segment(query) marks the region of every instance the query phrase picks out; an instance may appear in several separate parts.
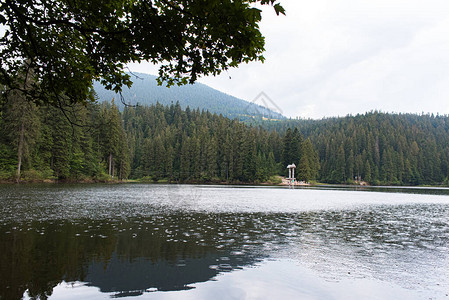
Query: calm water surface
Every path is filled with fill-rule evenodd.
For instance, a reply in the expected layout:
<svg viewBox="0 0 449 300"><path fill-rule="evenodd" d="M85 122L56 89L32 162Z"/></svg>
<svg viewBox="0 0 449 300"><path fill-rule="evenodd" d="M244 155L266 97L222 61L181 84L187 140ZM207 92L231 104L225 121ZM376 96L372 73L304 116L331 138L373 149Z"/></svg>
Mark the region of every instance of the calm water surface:
<svg viewBox="0 0 449 300"><path fill-rule="evenodd" d="M335 187L292 189L284 187L254 187L122 184L118 185L0 185L0 299L107 299L120 297L154 299L449 299L449 189L428 188L349 188Z"/></svg>

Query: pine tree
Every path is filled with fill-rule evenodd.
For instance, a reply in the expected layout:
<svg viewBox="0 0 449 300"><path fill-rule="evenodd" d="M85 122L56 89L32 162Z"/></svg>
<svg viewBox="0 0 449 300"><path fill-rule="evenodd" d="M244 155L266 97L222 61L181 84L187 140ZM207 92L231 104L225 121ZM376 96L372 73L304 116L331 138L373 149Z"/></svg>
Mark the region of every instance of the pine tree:
<svg viewBox="0 0 449 300"><path fill-rule="evenodd" d="M205 141L204 140L205 145L204 152L204 179L209 180L213 179L217 171L217 143L215 138L212 138Z"/></svg>
<svg viewBox="0 0 449 300"><path fill-rule="evenodd" d="M30 154L30 150L38 138L40 124L37 113L37 109L34 103L28 102L21 92L15 91L6 96L8 101L4 108L3 119L4 117L4 123L3 133L7 138L7 142L14 147L12 147L16 153L17 163L15 179L17 183L20 181L21 173L24 160L28 159Z"/></svg>
<svg viewBox="0 0 449 300"><path fill-rule="evenodd" d="M354 169L355 165L354 154L352 147L349 151L349 153L346 162L346 173L348 177L350 180L354 180Z"/></svg>
<svg viewBox="0 0 449 300"><path fill-rule="evenodd" d="M364 174L364 178L363 178L366 182L370 183L372 179L371 174L371 168L370 164L368 160L367 159L365 163Z"/></svg>
<svg viewBox="0 0 449 300"><path fill-rule="evenodd" d="M283 142L282 160L282 164L284 168L285 168L293 162L292 151L292 138L293 138L291 129L289 128L288 128L282 140ZM283 172L286 173L285 169Z"/></svg>
<svg viewBox="0 0 449 300"><path fill-rule="evenodd" d="M289 163L295 163L293 164L298 165L300 161L302 149L303 140L301 135L297 127L296 126L292 133L290 149L290 155L291 162Z"/></svg>
<svg viewBox="0 0 449 300"><path fill-rule="evenodd" d="M336 182L341 183L346 181L345 165L345 153L344 149L343 144L341 144L338 149L337 156L335 172L335 177L333 178Z"/></svg>
<svg viewBox="0 0 449 300"><path fill-rule="evenodd" d="M185 135L184 135L182 140L182 144L180 154L180 162L179 177L182 182L190 177L190 170L191 158L190 145L189 138Z"/></svg>
<svg viewBox="0 0 449 300"><path fill-rule="evenodd" d="M302 142L301 147L301 158L297 166L297 175L296 177L300 180L302 180L307 182L311 180L315 180L317 178L319 169L319 161L317 152L313 148L313 146L310 140L311 139L307 139Z"/></svg>
<svg viewBox="0 0 449 300"><path fill-rule="evenodd" d="M299 163L299 165L297 169L297 173L296 177L300 180L305 182L309 182L311 179L311 169L309 163L309 159L307 154L303 154Z"/></svg>
<svg viewBox="0 0 449 300"><path fill-rule="evenodd" d="M119 148L121 128L121 121L118 109L115 105L114 101L112 101L112 105L103 104L100 117L101 117L102 123L100 129L100 134L101 144L103 156L107 163L108 175L114 178L115 172L115 159L119 152Z"/></svg>
<svg viewBox="0 0 449 300"><path fill-rule="evenodd" d="M276 162L275 155L274 157L273 151L270 151L268 155L267 164L268 175L272 176L273 175L277 174L278 168Z"/></svg>
<svg viewBox="0 0 449 300"><path fill-rule="evenodd" d="M166 150L163 144L161 136L158 135L154 140L153 145L154 161L154 165L152 169L153 170L152 174L151 174L154 181L157 181L162 178L166 177L166 175L165 168L167 164L166 159Z"/></svg>
<svg viewBox="0 0 449 300"><path fill-rule="evenodd" d="M119 170L118 175L118 179L121 180L128 178L129 174L131 170L129 154L128 143L128 139L126 134L124 130L122 129L121 128L120 135L119 147L118 162L118 166Z"/></svg>
<svg viewBox="0 0 449 300"><path fill-rule="evenodd" d="M60 109L48 106L45 117L45 123L50 125L53 144L52 142L51 153L51 160L50 165L57 179L66 179L70 177L70 166L72 145L73 129L67 118Z"/></svg>

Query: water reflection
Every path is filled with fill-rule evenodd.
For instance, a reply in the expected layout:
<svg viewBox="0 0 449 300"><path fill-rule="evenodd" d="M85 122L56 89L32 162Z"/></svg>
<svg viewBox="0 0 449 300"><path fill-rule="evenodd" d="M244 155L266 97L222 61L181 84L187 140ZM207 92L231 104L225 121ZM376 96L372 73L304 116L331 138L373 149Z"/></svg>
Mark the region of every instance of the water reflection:
<svg viewBox="0 0 449 300"><path fill-rule="evenodd" d="M53 287L63 280L68 281L82 281L98 287L103 292L116 292L116 296L136 295L150 289L164 291L190 289L189 284L209 280L221 272L225 272L251 264L264 258L264 254L258 252L257 244L262 244L261 239L250 240L248 235L253 228L249 216L212 216L198 214L194 215L170 215L142 218L119 222L108 220L81 220L74 222L56 221L4 224L0 227L1 253L1 270L0 275L1 299L19 299L27 289L30 297L45 298L51 294Z"/></svg>
<svg viewBox="0 0 449 300"><path fill-rule="evenodd" d="M267 259L281 260L292 259L329 280L337 281L345 277L384 280L408 289L449 290L448 272L449 258L449 204L440 198L433 200L428 198L422 203L399 197L391 198L392 204L371 200L376 205L346 205L356 200L327 200L332 194L317 191L287 190L290 196L282 201L278 199L279 189L205 189L195 203L202 206L198 211L185 209L185 203L177 201L169 207L162 205L160 199L132 198L129 187L100 188L96 194L89 196L84 187L70 192L59 187L48 190L33 187L15 192L13 188L8 188L9 195L1 199L0 230L0 299L21 299L25 292L32 298L47 299L60 282L79 282L94 287L112 297L136 296L156 291L186 291L197 287L197 283L214 281L218 275L253 266ZM279 278L269 272L263 275L274 289ZM288 279L291 286L301 286L300 276ZM227 210L217 206L216 202L227 202ZM244 206L241 199L250 199L250 205ZM106 192L109 198L104 200L99 195ZM251 199L253 192L260 198ZM327 205L333 201L338 204L334 206ZM122 189L130 196L125 198ZM354 194L341 193L347 197ZM323 210L323 202L328 208Z"/></svg>
<svg viewBox="0 0 449 300"><path fill-rule="evenodd" d="M394 262L402 267L417 267L421 263L410 261L414 256L410 249L417 251L421 255L427 251L436 251L435 254L446 255L449 243L449 226L447 221L440 218L442 211L447 208L436 206L427 206L417 215L414 207L386 207L376 212L370 211L316 212L296 214L173 214L117 221L111 220L48 221L6 224L0 226L1 252L1 263L0 282L2 299L19 299L26 290L30 297L45 299L59 282L81 281L100 288L101 292L114 293L115 298L141 294L147 291L172 291L192 288L191 284L210 280L218 274L251 265L269 256L312 255L314 263L321 258L330 262L320 267L334 269L345 259L358 255L358 264L362 267L364 257L369 259L391 255L403 258ZM339 261L331 261L329 253L337 250ZM376 263L389 264L390 260L383 258ZM356 267L352 265L351 272L360 272ZM429 257L423 264L434 263ZM346 258L342 246L348 251Z"/></svg>

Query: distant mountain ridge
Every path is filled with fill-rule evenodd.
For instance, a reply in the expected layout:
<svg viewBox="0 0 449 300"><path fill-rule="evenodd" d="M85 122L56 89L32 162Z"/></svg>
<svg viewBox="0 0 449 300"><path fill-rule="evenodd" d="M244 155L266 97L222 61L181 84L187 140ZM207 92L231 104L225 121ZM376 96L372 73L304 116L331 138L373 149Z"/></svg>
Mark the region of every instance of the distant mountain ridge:
<svg viewBox="0 0 449 300"><path fill-rule="evenodd" d="M156 76L142 73L132 73L138 76L132 76L133 84L130 89L125 87L122 92L123 99L126 104L137 105L149 105L159 103L164 105L179 102L183 110L188 106L193 109L207 110L212 113L222 114L224 117L235 118L242 120L254 118L281 119L285 118L281 113L271 110L266 107L240 99L214 89L206 85L200 83L196 83L192 85L166 87L157 85ZM114 98L117 105L122 109L123 105L120 100L120 96L112 91L107 90L98 82L94 82L94 87L100 102L106 101L110 101Z"/></svg>

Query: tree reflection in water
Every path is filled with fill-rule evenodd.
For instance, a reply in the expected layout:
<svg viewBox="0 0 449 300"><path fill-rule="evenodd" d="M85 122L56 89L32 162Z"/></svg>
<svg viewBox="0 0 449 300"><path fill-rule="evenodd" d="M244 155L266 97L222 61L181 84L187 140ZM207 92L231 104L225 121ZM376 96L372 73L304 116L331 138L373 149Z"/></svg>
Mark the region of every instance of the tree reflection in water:
<svg viewBox="0 0 449 300"><path fill-rule="evenodd" d="M366 193L322 190L238 189L211 188L191 207L182 203L165 202L157 197L166 186L132 186L117 186L105 197L103 187L78 190L52 186L49 190L31 187L12 193L13 186L3 189L3 195L13 195L0 199L0 299L20 299L25 293L32 298L47 299L61 282L86 284L100 289L108 297L122 297L140 295L149 291L176 291L199 287L195 283L210 281L219 274L250 266L268 258L292 259L306 268L317 272L321 278L337 281L345 277L381 280L384 287L392 283L407 289L437 291L441 295L445 295L449 284L446 267L449 256L449 207L446 196L419 197L412 194L384 193ZM291 274L289 285L300 289L293 292L309 291L310 284L301 282L301 271L294 269ZM276 290L276 285L281 280L266 272L263 279L270 289ZM136 189L146 192L137 196L124 197ZM224 212L215 206L218 202L227 204ZM280 194L284 195L284 202L276 201ZM425 298L435 297L424 291ZM198 288L188 293L202 290Z"/></svg>
<svg viewBox="0 0 449 300"><path fill-rule="evenodd" d="M46 221L23 223L5 223L0 226L1 252L1 270L0 275L1 299L20 299L26 290L30 297L45 299L52 294L53 288L61 282L81 281L100 288L101 292L115 292L116 297L140 294L149 289L164 291L182 290L191 288L189 284L207 281L221 272L226 272L256 263L266 257L261 246L268 243L277 244L274 232L267 232L260 226L263 222L264 217L250 214L235 215L231 214L214 215L197 213L189 215L178 214L117 221L111 220Z"/></svg>

